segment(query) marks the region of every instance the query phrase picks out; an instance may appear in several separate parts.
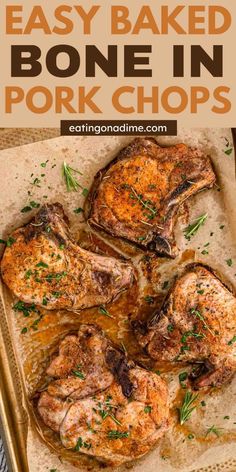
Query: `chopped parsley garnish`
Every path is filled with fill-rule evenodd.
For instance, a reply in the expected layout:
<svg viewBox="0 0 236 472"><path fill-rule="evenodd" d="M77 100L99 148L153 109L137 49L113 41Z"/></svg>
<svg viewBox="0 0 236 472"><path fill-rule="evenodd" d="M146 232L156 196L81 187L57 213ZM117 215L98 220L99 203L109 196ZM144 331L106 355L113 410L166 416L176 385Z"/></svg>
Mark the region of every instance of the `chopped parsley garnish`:
<svg viewBox="0 0 236 472"><path fill-rule="evenodd" d="M45 168L47 164L49 161L48 159L47 161L40 164L42 168Z"/></svg>
<svg viewBox="0 0 236 472"><path fill-rule="evenodd" d="M145 405L144 412L147 413L151 413L152 409L152 407L148 405L146 407Z"/></svg>
<svg viewBox="0 0 236 472"><path fill-rule="evenodd" d="M162 290L164 290L168 288L169 282L170 281L164 281L162 286Z"/></svg>
<svg viewBox="0 0 236 472"><path fill-rule="evenodd" d="M194 434L189 433L191 434L188 435L188 439L191 440L195 438Z"/></svg>
<svg viewBox="0 0 236 472"><path fill-rule="evenodd" d="M42 301L42 303L45 307L48 303L47 299L45 296Z"/></svg>
<svg viewBox="0 0 236 472"><path fill-rule="evenodd" d="M64 250L65 246L64 244L61 244L59 247L60 250Z"/></svg>
<svg viewBox="0 0 236 472"><path fill-rule="evenodd" d="M88 197L87 196L89 192L90 191L86 188L83 188L82 194L84 197Z"/></svg>
<svg viewBox="0 0 236 472"><path fill-rule="evenodd" d="M29 328L26 327L22 328L21 333L22 334L23 334L27 333L28 329Z"/></svg>
<svg viewBox="0 0 236 472"><path fill-rule="evenodd" d="M201 290L197 290L197 293L201 295L204 294L204 290L202 288Z"/></svg>
<svg viewBox="0 0 236 472"><path fill-rule="evenodd" d="M187 421L188 421L192 413L196 408L196 405L194 404L198 397L198 394L196 395L189 391L188 390L185 394L184 399L182 405L179 409L179 416L180 424L182 425Z"/></svg>
<svg viewBox="0 0 236 472"><path fill-rule="evenodd" d="M205 248L201 253L201 254L206 255L210 254L209 253Z"/></svg>
<svg viewBox="0 0 236 472"><path fill-rule="evenodd" d="M227 259L226 262L229 267L232 267L233 263L233 260L231 259Z"/></svg>
<svg viewBox="0 0 236 472"><path fill-rule="evenodd" d="M144 300L149 304L153 304L154 300L154 298L152 296L148 295L144 297Z"/></svg>
<svg viewBox="0 0 236 472"><path fill-rule="evenodd" d="M112 430L108 432L107 437L110 439L119 439L128 438L130 433L126 431L127 432L120 432L116 430Z"/></svg>
<svg viewBox="0 0 236 472"><path fill-rule="evenodd" d="M21 209L21 213L25 213L31 211L32 210L31 206L26 206Z"/></svg>
<svg viewBox="0 0 236 472"><path fill-rule="evenodd" d="M30 277L33 273L31 269L30 269L26 271L25 274L25 278L27 279L31 278Z"/></svg>
<svg viewBox="0 0 236 472"><path fill-rule="evenodd" d="M77 369L72 371L73 375L83 380L85 380L85 376L81 369L81 365L77 365L76 368Z"/></svg>
<svg viewBox="0 0 236 472"><path fill-rule="evenodd" d="M216 435L218 438L222 433L223 428L219 428L214 425L212 425L212 426L208 428L206 433L205 436L206 437L210 434L212 433Z"/></svg>
<svg viewBox="0 0 236 472"><path fill-rule="evenodd" d="M79 214L83 212L84 212L83 208L80 207L76 209L75 208L74 213Z"/></svg>
<svg viewBox="0 0 236 472"><path fill-rule="evenodd" d="M203 400L202 402L201 400L201 404L204 408L206 406L206 402Z"/></svg>
<svg viewBox="0 0 236 472"><path fill-rule="evenodd" d="M46 277L46 281L50 283L51 283L53 279L56 279L57 283L58 282L64 277L67 275L67 272L64 271L60 273L56 273L48 274Z"/></svg>
<svg viewBox="0 0 236 472"><path fill-rule="evenodd" d="M182 383L188 378L188 373L186 372L181 372L179 375L179 380L181 387L185 389L186 388L187 388L186 384Z"/></svg>
<svg viewBox="0 0 236 472"><path fill-rule="evenodd" d="M40 313L38 309L37 311L35 304L28 305L26 304L22 301L18 301L17 303L13 305L14 312L15 311L22 312L24 316L25 317L29 317L32 312L39 313Z"/></svg>
<svg viewBox="0 0 236 472"><path fill-rule="evenodd" d="M233 150L233 148L231 147L225 150L224 151L225 154L229 156L230 155L232 154Z"/></svg>
<svg viewBox="0 0 236 472"><path fill-rule="evenodd" d="M224 416L223 420L224 419L225 420L229 420L230 418L228 415Z"/></svg>
<svg viewBox="0 0 236 472"><path fill-rule="evenodd" d="M170 323L167 327L167 331L169 332L173 332L174 328L175 327L171 324Z"/></svg>
<svg viewBox="0 0 236 472"><path fill-rule="evenodd" d="M30 201L30 204L31 208L39 208L40 206L40 204L34 201Z"/></svg>
<svg viewBox="0 0 236 472"><path fill-rule="evenodd" d="M234 335L232 339L228 342L228 345L231 345L235 343L236 341L236 335Z"/></svg>
<svg viewBox="0 0 236 472"><path fill-rule="evenodd" d="M12 237L10 237L6 240L0 239L0 244L4 244L8 247L11 247L14 242L15 244L16 240Z"/></svg>
<svg viewBox="0 0 236 472"><path fill-rule="evenodd" d="M43 316L44 315L40 315L40 317L35 320L34 321L30 327L34 330L36 330L34 331L38 330L38 325L41 320Z"/></svg>
<svg viewBox="0 0 236 472"><path fill-rule="evenodd" d="M36 267L41 268L48 268L49 267L48 264L47 264L42 261L40 261L37 265L36 263Z"/></svg>
<svg viewBox="0 0 236 472"><path fill-rule="evenodd" d="M205 222L208 216L207 212L196 219L194 222L184 229L184 234L186 239L190 241L191 237L195 236L196 233L199 229Z"/></svg>
<svg viewBox="0 0 236 472"><path fill-rule="evenodd" d="M104 315L110 318L114 318L113 317L109 312L104 306L105 305L101 305L99 308L99 312Z"/></svg>
<svg viewBox="0 0 236 472"><path fill-rule="evenodd" d="M92 443L87 443L83 441L81 437L79 437L77 441L77 443L75 447L75 451L77 451L77 453L80 449L80 448L84 447L82 448L90 449L92 445L90 444Z"/></svg>
<svg viewBox="0 0 236 472"><path fill-rule="evenodd" d="M26 213L30 211L35 208L39 208L40 206L40 204L35 202L36 201L32 201L29 203L30 204L21 209L21 213Z"/></svg>

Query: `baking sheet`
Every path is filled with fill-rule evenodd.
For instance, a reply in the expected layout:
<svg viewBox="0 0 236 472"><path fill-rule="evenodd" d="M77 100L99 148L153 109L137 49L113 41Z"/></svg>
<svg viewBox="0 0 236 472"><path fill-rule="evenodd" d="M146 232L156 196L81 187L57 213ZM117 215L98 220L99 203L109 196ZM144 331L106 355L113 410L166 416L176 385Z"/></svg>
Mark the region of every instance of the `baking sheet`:
<svg viewBox="0 0 236 472"><path fill-rule="evenodd" d="M2 184L0 218L0 237L4 239L11 231L29 220L34 213L22 214L20 210L28 203L30 191L30 199L41 203L58 201L62 204L71 221L74 234L79 240L84 230L84 223L72 210L84 204L84 197L78 193L67 193L61 174L61 165L64 160L83 173L80 182L82 186L89 188L96 172L113 158L121 148L129 143L133 138L121 137L79 137L63 137L55 139L0 152L0 172ZM189 221L208 211L207 222L189 243L183 236L183 229L186 225L186 217L180 218L176 230L177 243L180 249L180 255L175 261L157 260L154 269L158 283L153 289L158 290L164 280L169 279L178 271L183 264L194 259L208 264L217 269L228 279L232 286L236 289L236 213L235 204L236 190L234 172L234 152L229 155L224 153L231 144L232 139L230 131L225 129L213 130L180 130L178 137L156 139L160 144L167 145L183 141L187 144L199 147L211 155L218 177L218 187L194 197L189 205ZM136 463L133 467L135 471L165 470L167 472L201 470L236 470L236 452L235 448L236 430L234 422L236 422L234 402L236 390L236 381L206 397L207 406L205 410L198 408L187 425L187 429L202 440L188 441L186 431L176 428L170 430L154 451ZM7 386L13 378L16 385L12 386L15 397L15 406L19 407L15 413L23 457L23 444L27 437L27 455L30 472L54 469L65 472L78 469L63 461L63 466L59 458L45 446L36 430L26 397L33 392L33 367L40 362L43 367L47 354L45 349L40 349L42 339L47 338L48 320L52 325L50 330L63 323L66 329L81 320L77 317L72 319L70 314L55 314L54 320L45 319L37 332L31 333L34 349L37 353L32 362L32 352L20 333L23 325L22 317L11 309L12 300L5 287L1 287L4 310L0 317L4 339L4 347L8 352L5 356L5 364L12 358L12 364L7 375ZM211 437L204 441L204 431L213 424L225 429L219 438ZM173 401L177 390L176 375L166 373ZM118 324L118 334L122 335L124 327L120 318ZM86 461L80 458L80 469L84 471L87 466ZM39 188L31 184L37 176L41 180ZM204 245L209 242L208 254L202 255ZM226 465L216 469L210 467L219 462ZM127 252L127 247L118 245L119 252ZM231 258L234 262L232 267L228 267L226 260ZM223 420L225 415L230 416L230 420ZM137 254L134 250L133 257L137 259ZM109 334L112 327L107 326ZM46 163L46 167L42 167L41 163ZM110 244L115 243L110 239Z"/></svg>

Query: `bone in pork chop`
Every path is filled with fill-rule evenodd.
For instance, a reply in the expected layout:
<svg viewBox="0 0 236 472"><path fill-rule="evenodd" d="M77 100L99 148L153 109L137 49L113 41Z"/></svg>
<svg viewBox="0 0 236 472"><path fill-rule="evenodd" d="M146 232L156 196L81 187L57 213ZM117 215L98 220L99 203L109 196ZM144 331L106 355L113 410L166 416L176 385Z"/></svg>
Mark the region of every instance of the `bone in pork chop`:
<svg viewBox="0 0 236 472"><path fill-rule="evenodd" d="M131 264L109 257L102 256L82 249L73 239L69 231L68 222L61 205L57 203L43 206L29 224L13 232L12 236L13 244L5 249L1 265L1 273L4 281L16 296L26 303L33 303L39 306L43 306L48 309L65 309L70 310L86 308L107 303L132 284L134 273Z"/></svg>
<svg viewBox="0 0 236 472"><path fill-rule="evenodd" d="M160 147L154 139L148 138L144 139L136 138L127 148L123 149L113 161L96 175L94 183L88 198L87 207L88 221L93 226L104 230L113 236L124 238L142 247L170 257L175 257L177 253L173 231L180 205L188 198L203 189L212 187L215 181L215 176L209 159L202 151L190 148L183 144L169 147Z"/></svg>
<svg viewBox="0 0 236 472"><path fill-rule="evenodd" d="M181 363L200 363L200 367L192 375L192 379L196 388L211 386L218 386L230 380L236 368L236 299L229 289L225 286L211 269L200 264L190 264L182 275L176 281L169 293L160 311L144 326L138 322L134 322L135 331L140 344L144 347L151 358L159 361Z"/></svg>
<svg viewBox="0 0 236 472"><path fill-rule="evenodd" d="M85 324L80 326L78 333L66 336L64 340L60 343L58 355L53 359L47 370L47 374L51 380L46 391L41 392L38 404L38 411L45 424L60 435L61 442L65 448L76 450L82 453L95 457L99 460L114 466L141 457L151 449L167 429L169 412L167 387L164 381L155 373L147 371L128 360L124 352L115 347L103 334L98 326Z"/></svg>

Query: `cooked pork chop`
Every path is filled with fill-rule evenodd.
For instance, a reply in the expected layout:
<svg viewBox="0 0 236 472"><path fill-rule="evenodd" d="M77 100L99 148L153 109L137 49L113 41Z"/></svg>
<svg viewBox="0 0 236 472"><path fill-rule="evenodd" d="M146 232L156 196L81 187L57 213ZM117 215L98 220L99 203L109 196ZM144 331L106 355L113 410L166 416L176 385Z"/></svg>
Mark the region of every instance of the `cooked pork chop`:
<svg viewBox="0 0 236 472"><path fill-rule="evenodd" d="M124 238L142 247L168 256L175 257L177 252L173 231L179 208L183 201L205 188L211 188L216 179L209 159L202 151L190 148L183 144L169 147L160 147L154 139L148 138L144 139L137 138L126 148L121 151L115 160L97 174L88 198L87 206L88 221L93 226L104 230L114 236Z"/></svg>
<svg viewBox="0 0 236 472"><path fill-rule="evenodd" d="M145 370L127 359L125 353L113 345L103 334L100 328L94 325L81 325L77 334L66 336L59 346L59 353L52 361L47 370L47 375L54 379L50 382L46 391L41 393L38 403L38 411L45 424L60 435L61 441L65 448L76 450L82 453L94 456L99 460L112 465L117 465L141 457L153 447L168 427L168 394L165 382L157 374Z"/></svg>
<svg viewBox="0 0 236 472"><path fill-rule="evenodd" d="M196 388L208 386L218 386L228 381L236 369L236 298L211 269L200 264L190 264L182 275L178 278L166 299L160 312L154 315L146 327L134 322L134 325L139 342L153 359L160 361L176 362L200 363L201 365L192 376Z"/></svg>
<svg viewBox="0 0 236 472"><path fill-rule="evenodd" d="M44 205L32 221L28 224L12 233L13 244L6 248L1 263L1 273L4 281L16 296L26 303L34 303L39 306L43 306L48 309L66 309L70 310L86 308L107 303L132 284L133 276L133 268L129 263L123 262L112 257L106 257L89 252L81 248L73 239L69 231L68 222L61 205L57 203L50 205Z"/></svg>

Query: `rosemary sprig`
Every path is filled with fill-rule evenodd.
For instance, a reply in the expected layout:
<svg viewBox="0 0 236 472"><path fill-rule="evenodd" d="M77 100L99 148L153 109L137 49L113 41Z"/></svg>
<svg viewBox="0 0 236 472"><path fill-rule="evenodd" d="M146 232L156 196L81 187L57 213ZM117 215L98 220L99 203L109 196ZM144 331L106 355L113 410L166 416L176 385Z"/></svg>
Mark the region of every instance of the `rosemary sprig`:
<svg viewBox="0 0 236 472"><path fill-rule="evenodd" d="M191 313L195 315L197 318L201 320L206 330L208 330L214 337L215 335L206 322L204 316L197 310L193 308L192 310L191 308Z"/></svg>
<svg viewBox="0 0 236 472"><path fill-rule="evenodd" d="M75 376L81 379L82 380L86 379L85 378L85 376L81 369L81 365L77 365L76 368L76 370L74 370L73 369L72 374Z"/></svg>
<svg viewBox="0 0 236 472"><path fill-rule="evenodd" d="M113 319L114 318L104 306L105 305L101 305L99 308L99 312L104 315L108 317Z"/></svg>
<svg viewBox="0 0 236 472"><path fill-rule="evenodd" d="M182 425L190 418L191 414L196 407L196 405L194 405L194 403L197 399L198 398L198 394L194 395L192 392L188 391L187 391L184 397L183 403L181 407L179 409L179 416L180 424Z"/></svg>
<svg viewBox="0 0 236 472"><path fill-rule="evenodd" d="M219 428L214 425L212 425L212 426L208 428L206 433L205 436L206 437L211 433L215 434L218 437L222 434L223 428Z"/></svg>
<svg viewBox="0 0 236 472"><path fill-rule="evenodd" d="M133 187L130 187L131 191L140 204L146 209L152 213L153 217L156 216L157 212L155 208L154 210L147 202L143 200L142 196L138 194L137 193Z"/></svg>
<svg viewBox="0 0 236 472"><path fill-rule="evenodd" d="M118 439L127 438L129 436L129 432L120 432L116 430L112 430L108 432L108 435L107 435L109 439Z"/></svg>
<svg viewBox="0 0 236 472"><path fill-rule="evenodd" d="M195 220L194 222L184 229L185 238L188 240L190 240L192 236L194 236L199 229L204 223L206 220L208 216L207 212Z"/></svg>
<svg viewBox="0 0 236 472"><path fill-rule="evenodd" d="M77 192L79 188L83 189L83 188L79 183L77 179L73 174L76 173L82 176L83 175L80 171L76 170L71 167L64 161L62 168L64 178L65 178L66 185L67 187L67 191L75 191Z"/></svg>

